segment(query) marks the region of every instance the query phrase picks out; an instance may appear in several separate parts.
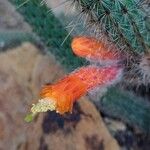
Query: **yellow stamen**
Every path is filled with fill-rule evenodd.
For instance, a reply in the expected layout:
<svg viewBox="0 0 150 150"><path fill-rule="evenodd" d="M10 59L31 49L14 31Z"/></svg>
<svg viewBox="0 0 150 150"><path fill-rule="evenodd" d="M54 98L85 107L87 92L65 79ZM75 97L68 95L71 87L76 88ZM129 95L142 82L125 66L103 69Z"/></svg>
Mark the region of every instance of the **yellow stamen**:
<svg viewBox="0 0 150 150"><path fill-rule="evenodd" d="M52 99L48 98L43 98L45 99L40 99L37 104L33 104L32 109L31 107L31 112L34 114L36 114L40 112L46 112L50 110L51 111L56 110L56 101Z"/></svg>

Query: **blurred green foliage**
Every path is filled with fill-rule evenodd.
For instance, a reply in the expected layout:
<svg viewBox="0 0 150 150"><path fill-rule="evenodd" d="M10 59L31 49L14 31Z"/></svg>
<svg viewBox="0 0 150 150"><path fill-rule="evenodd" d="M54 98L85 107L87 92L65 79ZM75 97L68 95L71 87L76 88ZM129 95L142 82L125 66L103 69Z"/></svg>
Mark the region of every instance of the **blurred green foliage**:
<svg viewBox="0 0 150 150"><path fill-rule="evenodd" d="M22 14L27 22L32 26L33 32L34 32L39 36L41 40L45 45L48 49L49 51L55 55L56 59L58 59L61 64L65 65L65 66L69 71L73 70L78 67L84 64L85 64L85 61L83 59L79 58L74 55L73 54L70 46L71 42L71 38L72 37L68 36L68 33L64 28L60 22L53 14L51 11L49 12L50 9L45 6L47 5L43 4L41 6L41 0L30 0L26 2L26 0L9 0L12 2L16 5L17 10ZM63 42L66 37L68 37L66 41L64 42Z"/></svg>
<svg viewBox="0 0 150 150"><path fill-rule="evenodd" d="M136 96L130 92L130 93L124 90L118 89L120 88L111 87L108 91L103 97L100 102L100 110L105 112L108 115L112 117L117 118L124 121L130 125L131 126L135 125L133 126L139 127L144 131L148 133L150 133L150 103L141 98Z"/></svg>

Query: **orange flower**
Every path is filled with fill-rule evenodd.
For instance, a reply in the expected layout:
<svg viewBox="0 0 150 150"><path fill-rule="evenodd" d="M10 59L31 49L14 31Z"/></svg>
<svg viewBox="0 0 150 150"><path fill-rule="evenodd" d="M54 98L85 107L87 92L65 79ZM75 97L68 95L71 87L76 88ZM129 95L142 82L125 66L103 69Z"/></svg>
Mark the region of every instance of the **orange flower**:
<svg viewBox="0 0 150 150"><path fill-rule="evenodd" d="M103 42L99 41L94 38L90 37L78 36L80 37L75 37L72 42L71 46L74 53L78 56L82 57L86 57L87 59L101 61L115 60L115 61L119 59L120 58L120 54L118 53L117 48L113 45L107 44Z"/></svg>
<svg viewBox="0 0 150 150"><path fill-rule="evenodd" d="M90 66L86 67L83 67L75 71L69 75L55 83L56 84L48 85L44 86L41 92L41 99L38 104L34 105L33 106L31 110L33 112L31 113L44 112L48 110L55 110L59 113L62 114L66 112L70 112L72 111L73 103L82 96L86 94L88 92L87 91L91 90L96 87L99 86L108 84L115 80L120 70L119 68L114 66L112 67L107 67L101 68L94 66Z"/></svg>
<svg viewBox="0 0 150 150"><path fill-rule="evenodd" d="M32 113L26 116L25 120L28 122L32 121L33 118L37 113L42 112L51 111L55 110L57 112L61 114L63 114L66 112L72 112L73 104L74 102L84 95L89 91L99 86L104 86L111 83L116 80L119 75L120 75L121 69L116 66L114 66L111 63L111 66L107 67L99 67L95 65L91 66L83 67L77 70L60 80L56 83L51 85L47 85L43 87L40 94L41 98L38 102L37 104L33 104L31 111ZM117 66L116 60L117 62L120 58L120 53L118 53L115 46L111 46L111 50L110 51L110 46L99 41L94 38L88 37L77 37L75 38L74 38L71 45L74 53L79 56L89 58L87 59L101 62L100 61L114 61Z"/></svg>

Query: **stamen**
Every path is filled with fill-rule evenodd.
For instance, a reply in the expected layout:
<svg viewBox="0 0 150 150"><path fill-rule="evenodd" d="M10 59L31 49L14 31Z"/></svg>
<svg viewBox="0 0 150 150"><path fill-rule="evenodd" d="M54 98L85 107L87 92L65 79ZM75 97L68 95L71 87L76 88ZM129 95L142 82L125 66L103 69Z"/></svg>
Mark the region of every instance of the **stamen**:
<svg viewBox="0 0 150 150"><path fill-rule="evenodd" d="M52 99L48 98L43 98L45 99L40 99L38 103L37 104L33 104L32 109L31 107L31 112L34 114L36 114L40 112L46 112L50 110L51 111L56 110L56 101Z"/></svg>

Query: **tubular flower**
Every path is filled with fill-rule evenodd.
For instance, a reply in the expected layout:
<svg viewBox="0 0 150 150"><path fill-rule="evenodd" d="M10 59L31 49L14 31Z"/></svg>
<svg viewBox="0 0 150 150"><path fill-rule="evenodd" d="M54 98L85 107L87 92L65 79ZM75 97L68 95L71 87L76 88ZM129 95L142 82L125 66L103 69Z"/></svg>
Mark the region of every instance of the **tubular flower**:
<svg viewBox="0 0 150 150"><path fill-rule="evenodd" d="M72 42L71 46L74 53L78 56L82 57L86 57L86 58L91 60L102 61L115 60L115 61L119 59L120 58L120 54L117 52L117 48L113 45L110 46L110 44L104 44L104 42L99 41L94 38L90 37L78 36L80 37L75 37Z"/></svg>
<svg viewBox="0 0 150 150"><path fill-rule="evenodd" d="M50 110L55 110L59 113L62 114L66 112L70 112L72 111L73 103L82 96L86 94L86 92L98 86L105 85L110 83L116 79L118 74L119 74L120 70L119 68L114 66L108 67L100 68L96 66L90 66L86 67L83 67L73 72L56 83L51 85L47 85L43 87L40 94L41 98L38 103L31 108L31 113L35 114L39 112L44 112Z"/></svg>
<svg viewBox="0 0 150 150"><path fill-rule="evenodd" d="M106 61L107 62L110 60L114 62L115 59L115 64L107 67L98 66L94 64L86 67L83 67L73 72L57 82L57 83L50 85L45 85L42 89L40 93L40 97L41 97L37 104L33 104L33 105L31 109L31 114L27 115L25 119L29 123L37 113L41 112L52 111L56 110L55 111L61 114L63 114L67 112L72 112L72 110L74 102L84 95L89 91L100 86L105 86L108 84L112 83L117 79L120 74L122 69L118 67L116 61L120 60L120 53L119 55L116 51L115 45L110 51L110 47L102 42L96 40L96 39L89 37L78 37L74 38L71 45L74 53L79 56L88 58L89 60L93 60L98 62L102 61Z"/></svg>

